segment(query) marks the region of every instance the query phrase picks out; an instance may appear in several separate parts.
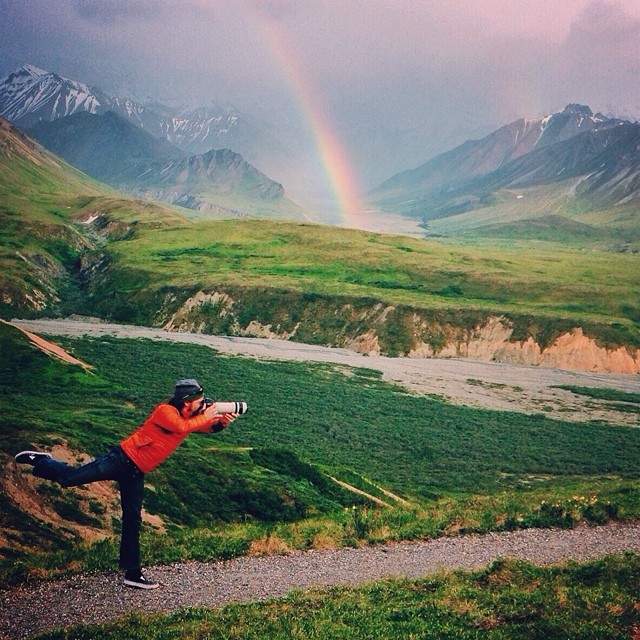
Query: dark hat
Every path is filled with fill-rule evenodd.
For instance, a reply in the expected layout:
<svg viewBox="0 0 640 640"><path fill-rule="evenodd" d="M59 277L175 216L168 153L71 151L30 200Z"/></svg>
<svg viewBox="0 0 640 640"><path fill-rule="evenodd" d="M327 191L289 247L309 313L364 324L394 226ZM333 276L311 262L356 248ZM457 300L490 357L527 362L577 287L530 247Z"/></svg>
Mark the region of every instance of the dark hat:
<svg viewBox="0 0 640 640"><path fill-rule="evenodd" d="M195 379L183 379L176 382L174 396L177 399L184 401L190 401L204 394L203 388L200 385Z"/></svg>

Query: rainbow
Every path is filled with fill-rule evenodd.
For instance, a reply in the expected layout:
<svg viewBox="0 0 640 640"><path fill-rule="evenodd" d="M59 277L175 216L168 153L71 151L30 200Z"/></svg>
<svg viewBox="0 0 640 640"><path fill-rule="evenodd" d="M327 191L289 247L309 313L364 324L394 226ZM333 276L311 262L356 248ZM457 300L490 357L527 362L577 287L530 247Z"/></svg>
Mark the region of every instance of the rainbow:
<svg viewBox="0 0 640 640"><path fill-rule="evenodd" d="M347 153L323 106L324 101L304 73L298 61L301 57L291 41L273 20L254 6L252 12L256 19L268 50L291 90L297 106L311 133L330 186L340 209L344 225L357 227L356 218L363 210L358 183Z"/></svg>

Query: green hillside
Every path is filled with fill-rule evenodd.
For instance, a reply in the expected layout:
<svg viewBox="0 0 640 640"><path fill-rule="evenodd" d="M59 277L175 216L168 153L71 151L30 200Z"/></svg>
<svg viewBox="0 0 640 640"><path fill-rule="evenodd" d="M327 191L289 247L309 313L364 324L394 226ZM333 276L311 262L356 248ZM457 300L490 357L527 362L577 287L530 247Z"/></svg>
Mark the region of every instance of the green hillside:
<svg viewBox="0 0 640 640"><path fill-rule="evenodd" d="M5 120L0 118L0 307L6 316L24 310L50 309L52 305L64 303L66 296L75 297L77 286L74 277L78 259L95 249L100 240L83 221L101 213L108 213L112 222L106 236L122 237L118 220L122 216L127 222L127 228L143 218L158 226L164 221L187 224L186 220L169 209L124 197L114 190L88 177L44 149Z"/></svg>
<svg viewBox="0 0 640 640"><path fill-rule="evenodd" d="M109 507L110 499L85 488L63 491L46 482L25 484L30 475L10 460L18 449L63 447L76 462L80 451L96 456L139 425L157 402L168 396L177 377L194 375L215 399L246 399L251 409L220 436L192 435L171 458L150 475L145 504L148 512L161 518L165 531L146 525L144 548L149 563L236 556L262 548L299 549L431 537L463 531L483 531L607 521L611 518L638 518L640 429L557 422L541 416L468 409L431 398L413 396L381 380L377 372L316 364L271 362L221 355L203 346L107 338L64 340L60 344L93 368L90 372L52 359L31 345L17 329L0 323L0 409L2 417L0 435L0 486L3 571L15 581L40 570L57 573L70 567L110 570L117 555L118 512ZM88 528L108 535L107 540L90 546L80 545ZM335 478L367 493L368 497L346 489ZM29 496L24 508L20 496Z"/></svg>
<svg viewBox="0 0 640 640"><path fill-rule="evenodd" d="M640 219L638 206L634 204L620 205L610 208L604 208L584 197L576 199L574 194L576 179L551 184L515 189L503 189L493 194L481 207L462 213L428 221L424 225L429 234L458 238L500 238L505 240L546 241L583 251L601 251L638 253L640 249Z"/></svg>
<svg viewBox="0 0 640 640"><path fill-rule="evenodd" d="M627 305L636 303L640 277L636 271L637 256L604 253L586 254L552 244L484 244L462 245L319 226L249 220L201 223L193 236L169 227L160 233L150 230L141 232L132 243L115 243L110 246L118 268L146 275L147 287L156 289L160 286L209 289L218 286L282 289L321 295L374 299L389 304L428 309L468 309L522 313L569 318L574 315L582 320L624 320L638 317L637 307L628 310Z"/></svg>
<svg viewBox="0 0 640 640"><path fill-rule="evenodd" d="M80 312L132 323L199 330L209 333L261 335L262 327L276 335L303 342L343 347L369 335L385 355L406 355L420 343L427 343L436 354L446 344L464 340L493 317L500 317L513 328L512 340L525 340L531 336L543 348L578 326L599 344L611 348L640 346L640 278L636 255L601 252L581 252L550 243L496 242L466 244L430 241L321 226L259 220L200 222L192 233L168 226L161 230L139 228L132 239L111 242L104 250L109 265L89 285L90 298Z"/></svg>
<svg viewBox="0 0 640 640"><path fill-rule="evenodd" d="M265 330L305 342L347 346L368 336L384 354L407 354L418 344L428 344L436 354L446 344L467 341L469 334L496 316L513 329L512 341L532 337L543 347L578 325L601 346L636 348L640 345L640 274L636 254L583 250L554 241L535 241L523 234L517 217L509 218L498 238L468 241L423 240L315 225L255 219L190 222L178 210L125 197L75 171L5 123L0 131L0 194L2 223L0 234L0 313L5 317L31 313L59 314L78 313L156 326L172 322L182 329L196 328L213 333L248 333ZM503 238L510 228L515 239ZM574 227L582 230L584 223L576 220ZM584 236L593 239L589 226Z"/></svg>

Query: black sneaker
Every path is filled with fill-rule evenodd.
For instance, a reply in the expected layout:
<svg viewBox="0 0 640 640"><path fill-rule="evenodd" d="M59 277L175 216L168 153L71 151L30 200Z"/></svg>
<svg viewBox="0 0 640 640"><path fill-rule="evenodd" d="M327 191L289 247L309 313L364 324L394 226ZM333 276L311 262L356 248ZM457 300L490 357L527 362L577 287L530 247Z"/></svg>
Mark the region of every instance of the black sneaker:
<svg viewBox="0 0 640 640"><path fill-rule="evenodd" d="M35 465L39 461L45 458L51 458L51 455L48 453L33 451L23 451L15 455L15 462L22 464L28 464Z"/></svg>
<svg viewBox="0 0 640 640"><path fill-rule="evenodd" d="M159 583L148 579L143 575L141 569L130 569L125 572L124 579L124 584L132 587L144 589L154 589L159 587Z"/></svg>

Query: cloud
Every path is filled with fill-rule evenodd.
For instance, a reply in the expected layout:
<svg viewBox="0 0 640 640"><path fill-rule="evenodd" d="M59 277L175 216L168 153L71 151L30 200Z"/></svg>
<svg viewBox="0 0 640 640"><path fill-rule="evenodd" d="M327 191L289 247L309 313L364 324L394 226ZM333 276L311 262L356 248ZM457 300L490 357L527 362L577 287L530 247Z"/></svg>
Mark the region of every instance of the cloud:
<svg viewBox="0 0 640 640"><path fill-rule="evenodd" d="M259 10L273 19L280 20L293 16L298 15L301 3L294 0L248 0L258 12Z"/></svg>
<svg viewBox="0 0 640 640"><path fill-rule="evenodd" d="M170 102L226 102L274 123L282 132L304 127L288 72L273 50L273 42L263 36L275 26L317 100L321 101L341 137L357 156L366 181L382 180L395 170L408 169L470 137L479 137L518 117L544 115L575 101L589 104L596 112L611 106L640 114L640 2L636 0L481 0L119 0L0 0L0 76L27 62L104 89L128 88L138 95Z"/></svg>
<svg viewBox="0 0 640 640"><path fill-rule="evenodd" d="M150 18L159 19L166 8L166 3L162 0L110 0L106 2L102 0L72 0L72 6L78 16L90 22L102 25L111 25L118 22L122 22L134 18Z"/></svg>
<svg viewBox="0 0 640 640"><path fill-rule="evenodd" d="M564 50L574 61L580 58L590 64L597 64L599 60L615 61L617 67L625 63L637 69L639 65L640 43L640 17L635 18L626 11L621 4L596 1L588 5L572 26L570 33L566 41Z"/></svg>
<svg viewBox="0 0 640 640"><path fill-rule="evenodd" d="M618 3L596 1L588 4L574 22L566 39L558 49L554 62L555 66L554 82L556 94L563 94L569 87L581 101L597 105L597 109L609 108L634 111L640 115L640 14L630 12L629 7Z"/></svg>

